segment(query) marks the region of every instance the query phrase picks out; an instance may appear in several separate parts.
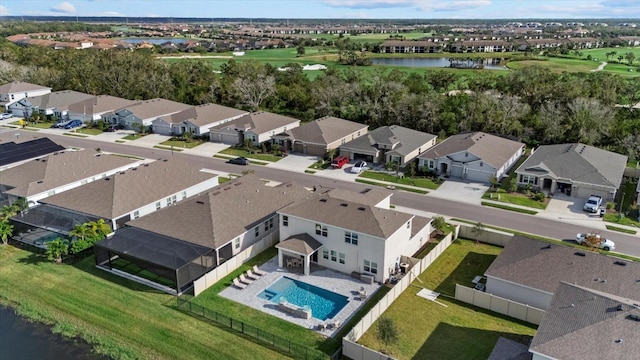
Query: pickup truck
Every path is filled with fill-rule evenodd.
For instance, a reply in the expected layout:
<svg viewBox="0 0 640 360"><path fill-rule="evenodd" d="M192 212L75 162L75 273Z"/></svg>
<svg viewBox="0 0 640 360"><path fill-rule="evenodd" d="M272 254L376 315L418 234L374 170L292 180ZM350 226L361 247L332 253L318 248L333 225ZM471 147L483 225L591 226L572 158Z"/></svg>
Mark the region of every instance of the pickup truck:
<svg viewBox="0 0 640 360"><path fill-rule="evenodd" d="M602 200L601 196L591 195L587 201L585 203L582 210L587 211L592 213L596 213L600 210L599 209L602 204Z"/></svg>
<svg viewBox="0 0 640 360"><path fill-rule="evenodd" d="M599 239L600 239L600 243L598 247L606 251L615 250L615 244L614 242L610 240L605 238L601 238L599 234L594 235ZM579 244L585 244L585 240L587 236L588 236L592 235L588 233L578 233L576 236L576 242Z"/></svg>

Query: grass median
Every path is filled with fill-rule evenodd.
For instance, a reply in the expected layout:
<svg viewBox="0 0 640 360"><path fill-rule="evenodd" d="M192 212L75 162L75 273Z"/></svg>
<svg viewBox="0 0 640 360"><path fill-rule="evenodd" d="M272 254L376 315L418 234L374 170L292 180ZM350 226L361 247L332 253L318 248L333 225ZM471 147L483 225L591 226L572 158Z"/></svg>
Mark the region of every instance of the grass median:
<svg viewBox="0 0 640 360"><path fill-rule="evenodd" d="M517 212L532 215L536 215L537 211L519 208L495 203L482 201L480 205L492 207L505 210Z"/></svg>

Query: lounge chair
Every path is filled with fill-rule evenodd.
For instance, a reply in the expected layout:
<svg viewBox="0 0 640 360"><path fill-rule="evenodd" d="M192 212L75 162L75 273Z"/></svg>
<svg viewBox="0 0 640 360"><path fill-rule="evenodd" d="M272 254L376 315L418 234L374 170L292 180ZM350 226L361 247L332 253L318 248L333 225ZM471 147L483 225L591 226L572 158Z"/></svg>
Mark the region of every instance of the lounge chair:
<svg viewBox="0 0 640 360"><path fill-rule="evenodd" d="M329 328L333 330L335 330L340 327L341 323L339 320L337 320L329 324Z"/></svg>
<svg viewBox="0 0 640 360"><path fill-rule="evenodd" d="M259 276L253 273L252 272L251 270L247 270L246 273L246 277L254 281L259 279Z"/></svg>
<svg viewBox="0 0 640 360"><path fill-rule="evenodd" d="M254 280L247 279L244 274L240 274L239 277L240 282L241 282L248 285L252 283L253 281Z"/></svg>
<svg viewBox="0 0 640 360"><path fill-rule="evenodd" d="M318 332L319 331L325 331L326 329L326 325L325 323L321 323L317 325Z"/></svg>
<svg viewBox="0 0 640 360"><path fill-rule="evenodd" d="M361 287L358 292L359 295L362 296L366 297L367 296L367 292L365 288L363 287Z"/></svg>
<svg viewBox="0 0 640 360"><path fill-rule="evenodd" d="M253 269L253 273L258 274L256 275L261 276L266 275L267 272L261 270L256 266L258 265L254 265L252 271Z"/></svg>
<svg viewBox="0 0 640 360"><path fill-rule="evenodd" d="M241 289L243 289L247 287L247 285L242 283L237 279L239 278L234 278L233 281L233 285L238 288Z"/></svg>

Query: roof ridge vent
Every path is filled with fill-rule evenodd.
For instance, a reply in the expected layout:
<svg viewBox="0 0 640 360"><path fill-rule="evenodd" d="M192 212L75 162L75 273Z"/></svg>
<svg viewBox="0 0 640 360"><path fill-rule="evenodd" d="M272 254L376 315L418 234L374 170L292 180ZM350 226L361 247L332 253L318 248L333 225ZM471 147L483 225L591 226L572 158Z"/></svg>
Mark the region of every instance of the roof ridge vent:
<svg viewBox="0 0 640 360"><path fill-rule="evenodd" d="M204 204L204 202L200 200L197 200L196 203L199 204Z"/></svg>
<svg viewBox="0 0 640 360"><path fill-rule="evenodd" d="M358 207L357 210L364 211L367 209L364 207Z"/></svg>

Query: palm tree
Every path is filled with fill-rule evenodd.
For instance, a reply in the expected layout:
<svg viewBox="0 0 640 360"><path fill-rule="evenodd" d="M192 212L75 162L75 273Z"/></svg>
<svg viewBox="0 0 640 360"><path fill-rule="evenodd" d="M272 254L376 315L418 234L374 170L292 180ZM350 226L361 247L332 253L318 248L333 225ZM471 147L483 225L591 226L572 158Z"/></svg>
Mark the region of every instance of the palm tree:
<svg viewBox="0 0 640 360"><path fill-rule="evenodd" d="M632 52L630 52L626 54L625 57L628 62L628 63L630 66L634 64L633 63L635 59L635 54Z"/></svg>
<svg viewBox="0 0 640 360"><path fill-rule="evenodd" d="M0 240L1 238L3 244L6 245L8 242L8 238L12 236L13 234L13 225L11 225L7 220L3 220L1 221L0 222Z"/></svg>
<svg viewBox="0 0 640 360"><path fill-rule="evenodd" d="M74 236L78 238L80 241L84 241L87 236L90 236L91 230L87 225L86 223L84 224L77 224L69 233L70 236Z"/></svg>
<svg viewBox="0 0 640 360"><path fill-rule="evenodd" d="M477 245L479 241L478 240L479 236L484 232L485 228L483 223L479 222L477 222L474 226L471 231L475 234L474 238Z"/></svg>
<svg viewBox="0 0 640 360"><path fill-rule="evenodd" d="M621 54L617 59L618 59L618 63L621 63L624 58Z"/></svg>
<svg viewBox="0 0 640 360"><path fill-rule="evenodd" d="M92 232L97 236L101 238L103 238L107 235L112 232L111 226L107 223L106 224L105 220L101 218L96 221L92 221L88 223L88 225L91 229Z"/></svg>
<svg viewBox="0 0 640 360"><path fill-rule="evenodd" d="M62 255L68 254L69 248L68 244L63 239L57 238L47 244L47 249L45 254L46 254L48 260L53 261L57 263L62 263Z"/></svg>
<svg viewBox="0 0 640 360"><path fill-rule="evenodd" d="M8 219L16 215L17 212L15 207L12 205L4 205L0 211L0 212L2 219Z"/></svg>
<svg viewBox="0 0 640 360"><path fill-rule="evenodd" d="M438 235L443 235L447 225L445 218L442 216L437 216L433 218L432 223L433 227L438 233Z"/></svg>

